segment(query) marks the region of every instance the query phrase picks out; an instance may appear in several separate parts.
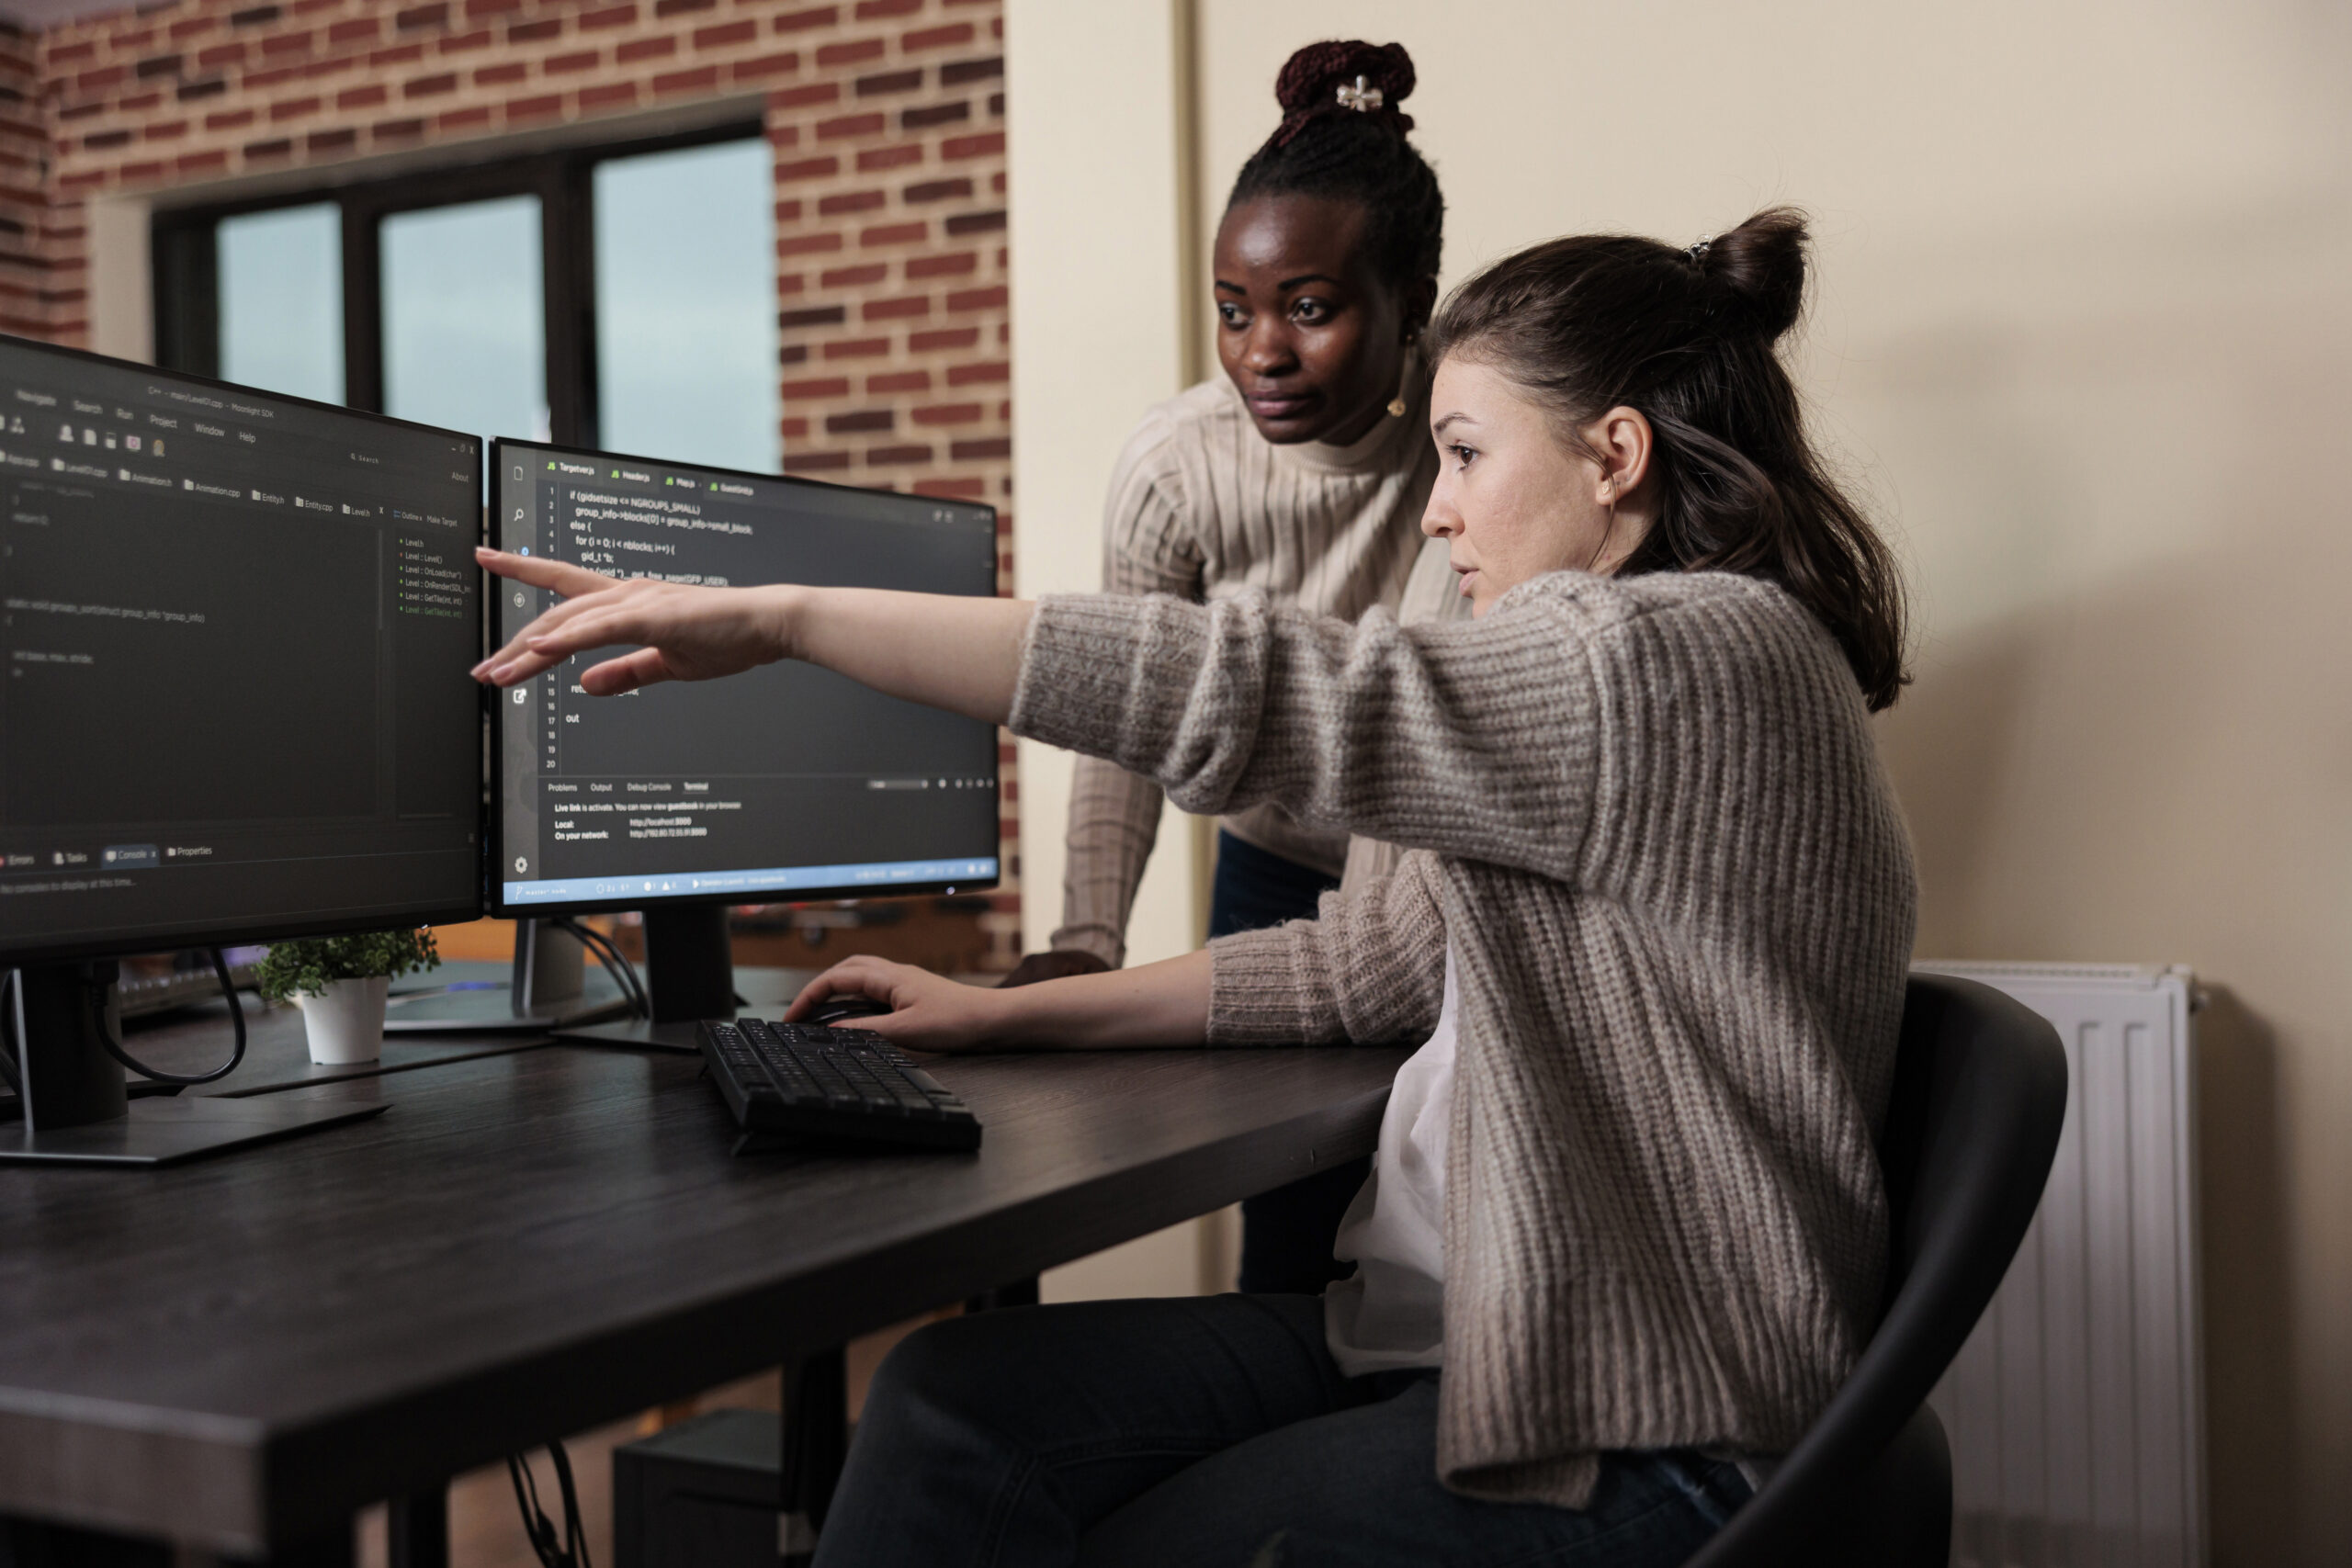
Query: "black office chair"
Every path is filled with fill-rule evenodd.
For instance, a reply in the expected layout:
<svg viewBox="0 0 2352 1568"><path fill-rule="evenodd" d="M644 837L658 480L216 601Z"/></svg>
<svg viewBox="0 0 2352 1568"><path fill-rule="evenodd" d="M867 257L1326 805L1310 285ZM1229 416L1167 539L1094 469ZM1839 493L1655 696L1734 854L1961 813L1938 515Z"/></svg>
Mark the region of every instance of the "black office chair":
<svg viewBox="0 0 2352 1568"><path fill-rule="evenodd" d="M1886 1298L1880 1325L1849 1381L1762 1489L1685 1567L1947 1568L1952 1512L1950 1453L1941 1427L1924 1401L1969 1336L2000 1283L2037 1208L2055 1150L2068 1091L2065 1055L2050 1023L2004 994L1970 980L1917 974L1908 985L1888 1116L1880 1145L1893 1221Z"/></svg>

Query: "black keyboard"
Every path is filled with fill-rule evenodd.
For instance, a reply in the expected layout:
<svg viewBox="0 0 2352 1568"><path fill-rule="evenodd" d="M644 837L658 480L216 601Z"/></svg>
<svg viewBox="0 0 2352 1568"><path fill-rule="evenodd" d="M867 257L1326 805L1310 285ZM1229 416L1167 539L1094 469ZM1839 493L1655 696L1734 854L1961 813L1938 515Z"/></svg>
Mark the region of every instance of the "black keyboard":
<svg viewBox="0 0 2352 1568"><path fill-rule="evenodd" d="M705 1021L696 1031L702 1053L747 1142L767 1134L896 1143L967 1150L979 1147L982 1125L958 1098L871 1030L741 1019L730 1021Z"/></svg>

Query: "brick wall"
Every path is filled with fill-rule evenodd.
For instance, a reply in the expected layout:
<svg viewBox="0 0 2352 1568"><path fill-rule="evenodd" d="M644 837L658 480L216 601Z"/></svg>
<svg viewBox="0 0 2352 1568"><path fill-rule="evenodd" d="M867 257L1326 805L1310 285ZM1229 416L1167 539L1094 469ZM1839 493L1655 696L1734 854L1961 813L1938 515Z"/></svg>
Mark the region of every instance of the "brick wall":
<svg viewBox="0 0 2352 1568"><path fill-rule="evenodd" d="M183 0L21 36L0 33L0 329L79 345L87 340L87 201L107 194L176 191L261 172L334 165L388 153L446 149L452 161L495 153L503 135L718 96L759 95L775 161L783 432L787 472L1008 505L1011 470L1001 0ZM1018 949L1015 790L1006 745L1003 851L1009 876L986 922L1003 959ZM1000 566L1009 583L1009 527Z"/></svg>
<svg viewBox="0 0 2352 1568"><path fill-rule="evenodd" d="M0 19L0 332L43 335L46 324L47 272L41 243L45 194L47 133L43 122L36 62L37 39Z"/></svg>

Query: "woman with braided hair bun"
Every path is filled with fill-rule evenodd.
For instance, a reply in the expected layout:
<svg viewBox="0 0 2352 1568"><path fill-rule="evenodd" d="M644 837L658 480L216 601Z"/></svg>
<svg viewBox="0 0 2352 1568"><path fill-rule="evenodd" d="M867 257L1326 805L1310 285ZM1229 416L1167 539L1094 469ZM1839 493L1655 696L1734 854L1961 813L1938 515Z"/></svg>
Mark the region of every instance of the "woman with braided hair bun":
<svg viewBox="0 0 2352 1568"><path fill-rule="evenodd" d="M1329 40L1296 51L1276 81L1283 119L1237 177L1215 243L1213 282L1222 375L1148 411L1120 457L1105 506L1104 590L1205 602L1253 588L1310 612L1351 619L1380 607L1408 625L1467 614L1442 549L1424 543L1418 526L1438 465L1424 433L1429 367L1419 343L1436 297L1444 207L1434 173L1407 138L1415 67L1402 45ZM1025 958L1007 985L1119 967L1134 898L1161 819L1161 788L1107 761L1078 761L1068 831L1063 922L1046 952ZM1321 893L1376 878L1394 860L1385 847L1306 825L1271 804L1221 818L1208 934L1213 938L1313 917ZM1358 1159L1244 1202L1240 1289L1314 1294L1348 1270L1332 1257L1337 1225L1369 1167Z"/></svg>

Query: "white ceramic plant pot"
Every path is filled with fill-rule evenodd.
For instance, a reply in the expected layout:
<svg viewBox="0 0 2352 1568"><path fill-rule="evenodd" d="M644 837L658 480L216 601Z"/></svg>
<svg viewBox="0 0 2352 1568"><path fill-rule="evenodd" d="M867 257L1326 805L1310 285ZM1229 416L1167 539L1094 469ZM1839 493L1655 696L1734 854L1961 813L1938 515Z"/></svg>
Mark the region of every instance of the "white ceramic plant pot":
<svg viewBox="0 0 2352 1568"><path fill-rule="evenodd" d="M361 979L344 979L328 982L323 996L299 994L296 998L303 1013L311 1059L318 1065L349 1065L374 1062L379 1057L386 1016L390 977L379 976Z"/></svg>

